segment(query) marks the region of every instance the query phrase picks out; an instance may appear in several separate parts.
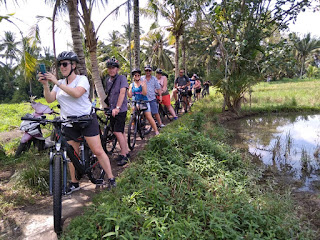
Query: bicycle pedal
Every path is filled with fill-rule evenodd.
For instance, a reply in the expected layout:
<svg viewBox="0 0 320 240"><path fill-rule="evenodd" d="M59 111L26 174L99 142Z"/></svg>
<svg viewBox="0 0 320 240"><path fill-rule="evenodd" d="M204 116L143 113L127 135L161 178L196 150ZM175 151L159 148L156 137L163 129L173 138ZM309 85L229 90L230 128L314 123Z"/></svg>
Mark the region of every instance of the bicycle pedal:
<svg viewBox="0 0 320 240"><path fill-rule="evenodd" d="M96 185L102 186L100 185L106 185L106 182L102 179L97 179L96 181Z"/></svg>

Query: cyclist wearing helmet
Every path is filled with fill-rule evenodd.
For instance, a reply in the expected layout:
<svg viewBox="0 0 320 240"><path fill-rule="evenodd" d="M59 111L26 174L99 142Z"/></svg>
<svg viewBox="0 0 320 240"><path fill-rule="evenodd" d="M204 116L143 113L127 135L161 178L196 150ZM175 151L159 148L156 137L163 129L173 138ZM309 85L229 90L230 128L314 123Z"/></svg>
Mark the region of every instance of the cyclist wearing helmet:
<svg viewBox="0 0 320 240"><path fill-rule="evenodd" d="M161 88L160 91L161 91L162 99L161 103L166 106L168 110L175 120L178 118L176 115L174 110L172 106L171 107L170 95L167 88L167 77L163 75L163 71L161 69L157 69L156 72L156 77ZM160 99L158 95L157 97L160 102Z"/></svg>
<svg viewBox="0 0 320 240"><path fill-rule="evenodd" d="M118 166L122 166L127 164L129 156L129 151L124 130L127 111L127 96L128 82L125 76L118 74L119 70L119 62L115 58L111 58L106 61L109 76L106 80L106 96L105 102L112 111L112 115L110 120L113 131L119 143L121 150L120 154L116 160Z"/></svg>
<svg viewBox="0 0 320 240"><path fill-rule="evenodd" d="M147 94L147 86L145 81L140 81L141 73L140 69L134 69L132 72L133 80L134 80L132 84L130 84L128 94L128 96L134 98L134 100L139 100L148 101ZM144 114L154 130L156 135L160 134L159 133L157 126L151 114L151 110L150 103L146 102L148 109L144 110Z"/></svg>
<svg viewBox="0 0 320 240"><path fill-rule="evenodd" d="M159 95L160 101L162 101L160 86L157 80L153 75L152 77L152 69L150 65L147 65L145 68L145 76L141 77L141 81L145 81L147 86L147 96L149 103L150 101L151 113L153 115L155 115L157 121L160 127L164 127L165 126L162 122L158 111L158 105L156 97L156 91Z"/></svg>
<svg viewBox="0 0 320 240"><path fill-rule="evenodd" d="M188 77L184 74L185 70L184 69L180 69L179 72L179 76L176 78L175 83L175 89L173 91L173 95L176 102L178 99L178 89L185 89L183 90L187 91L189 84L190 86L190 81ZM185 92L183 96L185 102L188 104L187 92ZM185 108L186 110L186 105Z"/></svg>
<svg viewBox="0 0 320 240"><path fill-rule="evenodd" d="M48 72L44 74L39 73L39 82L43 84L44 92L44 96L47 102L51 103L57 100L60 105L60 112L61 118L66 118L70 116L85 116L91 114L91 103L89 99L90 85L86 76L78 75L75 73L76 65L78 61L77 55L73 52L64 51L58 55L57 61L60 71L65 78L63 79L57 80L54 74ZM115 187L116 185L115 179L112 173L109 159L102 147L99 132L99 127L96 115L93 112L92 116L93 118L89 125L83 128L76 124L64 126L63 130L67 140L77 153L79 153L79 142L75 141L82 134L85 138L91 150L97 157L100 164L108 175L109 181L109 187ZM79 183L75 176L75 169L71 162L69 164L69 168L71 180L68 189L68 194L80 189ZM50 92L49 82L55 84L52 90Z"/></svg>

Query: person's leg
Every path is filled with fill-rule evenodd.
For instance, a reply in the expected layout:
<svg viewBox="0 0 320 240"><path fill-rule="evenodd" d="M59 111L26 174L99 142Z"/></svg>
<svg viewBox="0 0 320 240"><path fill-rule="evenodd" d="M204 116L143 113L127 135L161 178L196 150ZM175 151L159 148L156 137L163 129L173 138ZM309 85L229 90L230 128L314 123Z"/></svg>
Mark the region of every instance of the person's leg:
<svg viewBox="0 0 320 240"><path fill-rule="evenodd" d="M169 94L167 95L162 96L162 102L164 106L165 104L165 106L173 117L176 119L177 117L175 112L172 106L171 105L170 96Z"/></svg>
<svg viewBox="0 0 320 240"><path fill-rule="evenodd" d="M100 136L98 134L97 136L87 137L85 137L86 140L88 144L94 155L96 155L97 158L102 168L103 168L107 175L109 179L114 177L112 173L110 162L108 157L104 151L101 144Z"/></svg>
<svg viewBox="0 0 320 240"><path fill-rule="evenodd" d="M112 116L111 121L112 128L114 133L117 138L121 150L120 154L124 156L126 156L129 152L129 150L126 139L126 136L124 132L126 115L126 112L120 112L114 119Z"/></svg>
<svg viewBox="0 0 320 240"><path fill-rule="evenodd" d="M168 110L173 117L176 118L177 118L176 114L172 106L170 105L166 107L168 108Z"/></svg>
<svg viewBox="0 0 320 240"><path fill-rule="evenodd" d="M151 114L151 112L148 112L146 111L144 112L145 116L154 130L156 135L160 134L159 133L157 126Z"/></svg>
<svg viewBox="0 0 320 240"><path fill-rule="evenodd" d="M160 127L164 127L164 125L161 120L158 110L158 102L155 100L153 100L149 102L150 106L151 114L155 116L158 123Z"/></svg>
<svg viewBox="0 0 320 240"><path fill-rule="evenodd" d="M172 91L175 101L179 100L178 99L177 94L178 90L176 89L174 89L173 92Z"/></svg>
<svg viewBox="0 0 320 240"><path fill-rule="evenodd" d="M76 179L75 171L75 168L72 162L69 162L68 165L70 175L70 179L72 183L76 183L80 182ZM68 144L72 146L75 152L79 155L79 149L80 143L70 140L69 142L68 140Z"/></svg>
<svg viewBox="0 0 320 240"><path fill-rule="evenodd" d="M126 139L126 136L124 132L123 133L121 132L114 132L114 134L117 138L117 140L120 146L121 151L120 154L124 156L126 156L129 152Z"/></svg>

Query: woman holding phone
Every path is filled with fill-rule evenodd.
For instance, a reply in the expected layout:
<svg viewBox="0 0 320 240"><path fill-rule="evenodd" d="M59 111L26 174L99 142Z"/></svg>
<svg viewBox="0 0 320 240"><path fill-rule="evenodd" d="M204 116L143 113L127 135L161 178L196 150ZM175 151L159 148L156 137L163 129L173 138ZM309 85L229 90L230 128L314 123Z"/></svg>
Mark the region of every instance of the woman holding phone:
<svg viewBox="0 0 320 240"><path fill-rule="evenodd" d="M54 74L47 72L43 74L39 72L39 77L38 81L43 84L44 92L44 96L47 102L51 103L57 100L60 105L60 117L65 119L70 116L83 116L91 114L91 103L89 99L90 85L86 76L75 74L76 66L79 61L77 55L73 52L64 51L58 55L57 61L60 71L64 78L59 80L57 80ZM109 181L109 188L117 186L113 175L109 159L102 147L100 139L98 122L95 112L92 115L92 120L89 125L82 129L75 125L70 126L68 125L64 126L63 130L67 140L77 153L79 153L79 142L76 141L82 134L85 138L91 150L97 157L100 164L107 174ZM75 169L72 163L69 163L69 168L71 180L68 189L68 194L80 189L79 183L75 176ZM50 92L49 82L53 82L54 86Z"/></svg>

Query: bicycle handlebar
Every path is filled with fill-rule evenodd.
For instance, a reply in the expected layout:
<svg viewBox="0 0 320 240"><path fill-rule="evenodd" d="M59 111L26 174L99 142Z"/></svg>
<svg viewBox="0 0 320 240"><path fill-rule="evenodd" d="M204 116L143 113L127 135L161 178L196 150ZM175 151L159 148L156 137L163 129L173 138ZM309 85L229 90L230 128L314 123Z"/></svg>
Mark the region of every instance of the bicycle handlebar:
<svg viewBox="0 0 320 240"><path fill-rule="evenodd" d="M88 122L92 120L92 116L91 118L88 114L88 118L86 115L86 118L76 117L69 117L66 119L54 118L56 119L50 120L46 119L45 115L40 118L39 118L21 117L21 120L33 121L34 122L39 122L39 123L44 125L48 123L79 123Z"/></svg>

